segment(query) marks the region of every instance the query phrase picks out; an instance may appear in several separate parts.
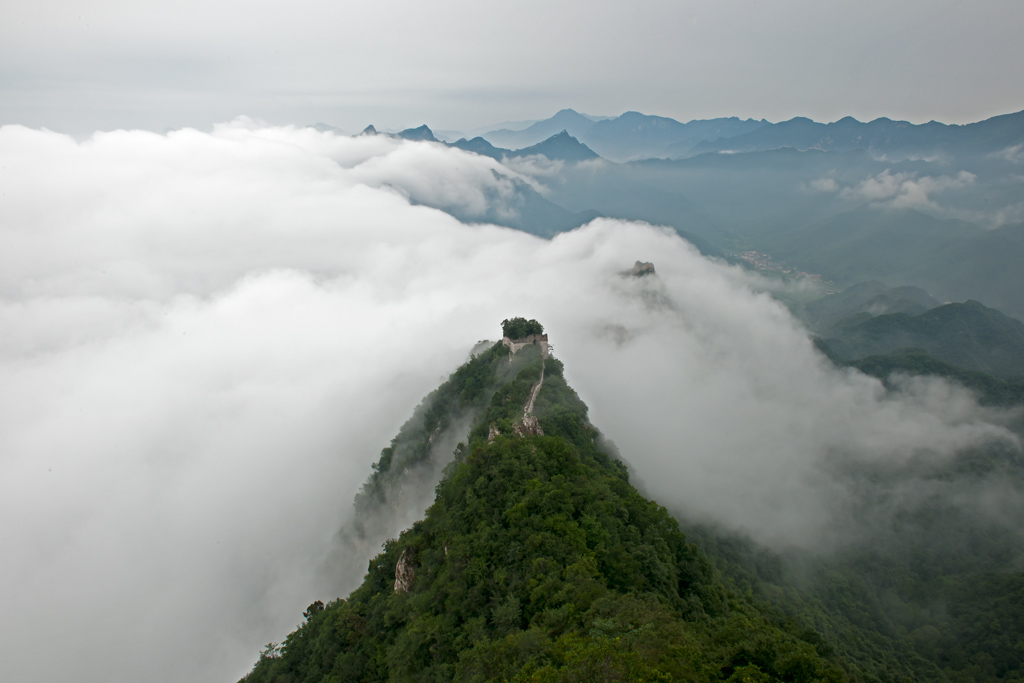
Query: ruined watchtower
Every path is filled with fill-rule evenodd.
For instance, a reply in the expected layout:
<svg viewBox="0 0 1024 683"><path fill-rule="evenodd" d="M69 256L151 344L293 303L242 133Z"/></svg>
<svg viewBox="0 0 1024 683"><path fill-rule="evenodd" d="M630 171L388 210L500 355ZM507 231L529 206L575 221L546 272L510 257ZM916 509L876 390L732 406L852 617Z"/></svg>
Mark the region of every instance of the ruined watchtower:
<svg viewBox="0 0 1024 683"><path fill-rule="evenodd" d="M503 337L502 342L511 352L510 357L524 347L530 345L535 345L540 347L542 358L547 359L549 350L548 337L544 332L543 327L537 320L532 319L528 320L521 317L507 319L502 322Z"/></svg>
<svg viewBox="0 0 1024 683"><path fill-rule="evenodd" d="M536 345L540 347L541 355L545 360L548 356L549 347L547 334L533 334L522 338L516 339L511 339L507 336L502 338L502 343L510 349L512 356L526 345Z"/></svg>

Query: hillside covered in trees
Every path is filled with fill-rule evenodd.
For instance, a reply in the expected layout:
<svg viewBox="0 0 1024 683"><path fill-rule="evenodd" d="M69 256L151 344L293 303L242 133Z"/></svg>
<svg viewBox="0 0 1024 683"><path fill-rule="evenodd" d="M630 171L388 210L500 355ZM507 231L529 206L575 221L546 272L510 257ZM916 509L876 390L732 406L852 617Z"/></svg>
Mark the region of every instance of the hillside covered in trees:
<svg viewBox="0 0 1024 683"><path fill-rule="evenodd" d="M566 383L558 359L542 359L536 346L523 349L511 359L507 347L497 343L460 368L434 396L471 401L484 390L491 398L448 467L425 518L388 543L370 565L364 583L346 599L313 603L304 613L305 621L279 645L268 643L246 683L334 681L837 681L845 679L841 666L817 633L775 617L724 586L703 553L688 541L666 509L640 495L630 483L627 470L588 419L586 406ZM544 379L532 408L544 435L515 435L528 400L544 369ZM362 495L373 498L392 467L393 447L386 449ZM419 431L425 442L432 431Z"/></svg>
<svg viewBox="0 0 1024 683"><path fill-rule="evenodd" d="M345 533L365 536L375 519L402 505L402 494L437 455L432 445L468 414L472 423L445 467L427 515L395 538L370 562L364 583L347 598L310 604L299 627L279 644L267 644L245 683L311 683L315 681L510 681L515 683L589 681L949 681L1024 681L1024 545L1015 523L960 504L956 494L997 478L1016 488L1024 481L1021 450L1005 444L972 447L941 467L878 468L846 473L845 485L863 492L849 528L862 537L831 552L770 548L747 536L673 515L637 491L615 449L589 421L585 405L564 379L562 362L529 345L513 355L500 343L482 349L430 395L382 454L356 502L357 522ZM948 366L921 353L864 360L857 368L885 379L891 371L938 375L976 389L986 403L1019 406L1020 394L1004 381ZM912 508L896 508L894 493L912 484L922 493ZM537 322L512 318L502 328L526 326L541 328Z"/></svg>

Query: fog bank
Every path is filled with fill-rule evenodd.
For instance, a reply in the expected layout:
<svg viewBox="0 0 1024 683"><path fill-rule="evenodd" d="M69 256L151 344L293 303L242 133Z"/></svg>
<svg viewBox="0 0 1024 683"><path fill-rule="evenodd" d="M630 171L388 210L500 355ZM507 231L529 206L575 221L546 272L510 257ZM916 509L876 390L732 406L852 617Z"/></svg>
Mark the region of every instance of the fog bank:
<svg viewBox="0 0 1024 683"><path fill-rule="evenodd" d="M569 381L591 407L593 420L617 445L659 502L783 545L815 545L835 535L850 495L831 474L836 462L898 462L914 456L940 462L965 445L1011 438L1000 414L980 409L969 395L938 381L921 382L899 395L887 395L875 379L835 370L813 349L805 331L742 270L707 260L670 230L603 219L549 241L504 228L461 223L434 206L479 216L506 200L514 179L541 183L488 159L435 145L372 137L349 138L307 129L264 128L240 119L208 134L186 129L164 135L121 131L97 134L85 141L17 126L0 127L0 523L6 551L0 560L0 653L12 678L22 681L237 680L257 658L259 645L282 638L313 599L332 599L316 572L372 463L422 397L459 365L477 340L497 337L503 317L522 315L543 321ZM655 262L656 278L622 278L636 258ZM360 577L336 576L332 586L349 585Z"/></svg>

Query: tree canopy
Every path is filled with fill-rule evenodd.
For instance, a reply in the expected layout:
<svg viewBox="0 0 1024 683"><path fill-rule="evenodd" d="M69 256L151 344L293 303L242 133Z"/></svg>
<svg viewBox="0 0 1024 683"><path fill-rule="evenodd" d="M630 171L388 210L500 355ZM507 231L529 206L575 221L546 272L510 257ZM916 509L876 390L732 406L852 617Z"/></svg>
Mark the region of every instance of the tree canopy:
<svg viewBox="0 0 1024 683"><path fill-rule="evenodd" d="M504 336L514 340L523 338L532 335L536 335L543 334L543 327L537 320L533 319L528 320L522 317L509 318L502 321L502 328Z"/></svg>

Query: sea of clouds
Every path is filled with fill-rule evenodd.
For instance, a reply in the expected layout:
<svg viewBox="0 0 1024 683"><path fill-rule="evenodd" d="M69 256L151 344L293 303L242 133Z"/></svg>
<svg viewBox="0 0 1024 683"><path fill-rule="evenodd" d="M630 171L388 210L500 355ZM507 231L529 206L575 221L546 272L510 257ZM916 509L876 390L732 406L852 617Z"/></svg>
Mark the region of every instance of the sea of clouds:
<svg viewBox="0 0 1024 683"><path fill-rule="evenodd" d="M463 361L477 340L498 338L501 319L521 314L544 322L568 379L590 406L592 420L619 448L651 495L664 504L782 547L827 545L841 527L852 493L832 475L835 463L947 459L959 448L994 440L1015 443L1004 414L980 408L969 393L937 381L918 381L893 395L876 380L833 368L814 348L806 332L756 278L733 266L706 259L671 230L603 218L549 241L493 225L462 223L435 206L470 216L512 210L516 181L539 187L544 178L442 145L371 136L351 138L309 129L265 127L241 118L207 133L185 129L162 135L137 131L99 132L85 141L19 126L0 127L0 539L0 654L6 674L17 681L232 681L246 673L267 641L278 641L299 622L306 604L343 595L361 576L323 576L323 561L373 461L421 399ZM657 278L622 277L637 259L655 262Z"/></svg>

